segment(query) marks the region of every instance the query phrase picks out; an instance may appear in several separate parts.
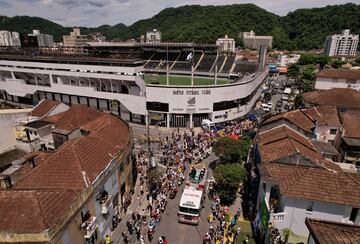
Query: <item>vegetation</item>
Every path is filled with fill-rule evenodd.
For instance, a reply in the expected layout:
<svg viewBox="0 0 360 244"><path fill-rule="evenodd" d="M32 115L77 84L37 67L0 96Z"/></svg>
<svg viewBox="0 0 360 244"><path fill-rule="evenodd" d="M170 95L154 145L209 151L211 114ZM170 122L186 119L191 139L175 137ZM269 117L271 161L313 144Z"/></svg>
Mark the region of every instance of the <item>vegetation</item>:
<svg viewBox="0 0 360 244"><path fill-rule="evenodd" d="M240 140L227 137L223 137L219 139L215 142L213 150L216 155L220 158L222 163L226 164L227 163L238 163L241 161L245 161L251 144L251 140L248 136L243 136Z"/></svg>
<svg viewBox="0 0 360 244"><path fill-rule="evenodd" d="M217 167L214 171L214 177L216 181L216 185L215 188L220 197L222 204L231 204L236 198L236 194L240 185L246 178L247 173L245 169L242 165L238 164L225 164Z"/></svg>
<svg viewBox="0 0 360 244"><path fill-rule="evenodd" d="M239 32L254 30L259 35L273 35L273 48L284 49L301 49L305 50L321 48L327 35L339 32L343 29L351 27L351 32L360 33L360 5L350 4L328 6L323 8L301 9L290 13L284 17L278 16L252 4L238 4L223 6L204 6L194 5L175 8L166 8L151 18L138 21L129 26L118 24L113 26L105 25L94 28L80 28L85 35L94 32L102 32L108 40L118 38L122 39L137 38L153 28L161 29L164 41L192 41L202 43L207 42L214 43L217 38L227 34L235 39L238 45L243 45L238 36ZM62 41L62 35L70 33L70 28L65 28L55 23L38 17L18 16L11 18L3 16L0 19L0 29L29 33L34 29L38 29L44 33L53 34L55 41Z"/></svg>

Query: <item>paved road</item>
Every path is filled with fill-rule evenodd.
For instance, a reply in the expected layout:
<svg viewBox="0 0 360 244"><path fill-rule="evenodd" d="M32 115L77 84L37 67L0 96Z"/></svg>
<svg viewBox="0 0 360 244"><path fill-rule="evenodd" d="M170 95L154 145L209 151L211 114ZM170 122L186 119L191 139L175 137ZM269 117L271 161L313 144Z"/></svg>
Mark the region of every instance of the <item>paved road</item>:
<svg viewBox="0 0 360 244"><path fill-rule="evenodd" d="M169 200L168 204L166 208L159 225L156 227L152 243L157 243L159 236L165 236L168 242L174 244L197 244L202 243L202 237L209 229L210 224L207 221L207 216L209 215L211 206L210 200L206 197L205 203L204 204L205 206L202 210L200 215L201 219L199 225L197 226L190 225L178 223L178 205L180 201L182 191L179 191L175 199ZM204 160L206 167L212 161L216 159L214 155L212 155ZM213 176L211 170L209 170L209 177Z"/></svg>

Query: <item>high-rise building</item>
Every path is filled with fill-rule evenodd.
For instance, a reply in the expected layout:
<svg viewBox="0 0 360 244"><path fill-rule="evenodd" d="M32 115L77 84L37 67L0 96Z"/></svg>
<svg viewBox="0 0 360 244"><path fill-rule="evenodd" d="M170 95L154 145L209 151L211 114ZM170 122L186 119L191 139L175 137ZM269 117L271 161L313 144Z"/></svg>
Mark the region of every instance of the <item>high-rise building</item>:
<svg viewBox="0 0 360 244"><path fill-rule="evenodd" d="M81 35L80 30L80 28L73 28L73 31L69 33L71 34L69 35L64 35L63 38L63 42L64 46L73 47L80 47L84 46L85 43L89 41L86 35Z"/></svg>
<svg viewBox="0 0 360 244"><path fill-rule="evenodd" d="M146 43L160 43L161 41L161 33L159 30L155 29L151 30L153 31L148 31L146 34Z"/></svg>
<svg viewBox="0 0 360 244"><path fill-rule="evenodd" d="M33 30L33 32L32 34L28 34L28 36L33 36L37 38L38 47L44 47L53 46L54 44L53 40L53 36L49 34L43 34L38 30Z"/></svg>
<svg viewBox="0 0 360 244"><path fill-rule="evenodd" d="M328 56L355 56L359 40L359 35L351 34L349 29L345 29L347 30L343 30L341 34L334 34L336 35L327 36L324 47L324 54Z"/></svg>
<svg viewBox="0 0 360 244"><path fill-rule="evenodd" d="M235 51L235 40L233 38L229 38L226 34L224 38L218 38L216 42L216 46L218 46L222 52L230 52L234 53Z"/></svg>
<svg viewBox="0 0 360 244"><path fill-rule="evenodd" d="M273 37L271 36L256 36L254 31L251 30L250 32L241 32L239 35L239 37L243 40L245 47L259 50L260 48L260 46L265 46L269 48L273 47L272 46Z"/></svg>
<svg viewBox="0 0 360 244"><path fill-rule="evenodd" d="M19 33L17 32L11 32L4 30L2 31L0 31L0 46L20 46L20 42Z"/></svg>

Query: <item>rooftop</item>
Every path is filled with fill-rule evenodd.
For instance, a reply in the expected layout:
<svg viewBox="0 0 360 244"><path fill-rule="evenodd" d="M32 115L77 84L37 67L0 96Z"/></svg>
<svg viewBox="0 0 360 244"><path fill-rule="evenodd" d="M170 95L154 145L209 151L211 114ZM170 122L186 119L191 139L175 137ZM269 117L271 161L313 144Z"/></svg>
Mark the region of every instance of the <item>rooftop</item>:
<svg viewBox="0 0 360 244"><path fill-rule="evenodd" d="M30 115L37 117L42 117L46 115L52 111L59 103L59 102L51 100L43 99L36 105L30 113Z"/></svg>
<svg viewBox="0 0 360 244"><path fill-rule="evenodd" d="M339 108L360 108L360 92L354 89L348 88L334 88L329 90L318 90L302 94L303 99L306 104L310 104L316 106L322 105L331 106L335 106Z"/></svg>
<svg viewBox="0 0 360 244"><path fill-rule="evenodd" d="M343 122L343 137L360 139L360 111L348 111L340 114L341 117Z"/></svg>
<svg viewBox="0 0 360 244"><path fill-rule="evenodd" d="M356 173L346 173L341 170L337 171L329 170L322 168L307 167L290 165L275 163L266 163L261 165L262 175L266 181L273 182L279 185L281 193L284 195L296 198L312 200L314 201L325 202L344 205L355 207L360 207L360 175Z"/></svg>
<svg viewBox="0 0 360 244"><path fill-rule="evenodd" d="M329 143L320 141L312 140L311 142L317 151L321 153L322 154L338 155L339 153L335 148L334 146Z"/></svg>
<svg viewBox="0 0 360 244"><path fill-rule="evenodd" d="M37 121L30 122L24 125L24 127L26 127L36 129L42 128L42 127L50 125L52 123L48 123L50 122L39 120L35 120Z"/></svg>
<svg viewBox="0 0 360 244"><path fill-rule="evenodd" d="M73 104L67 111L51 116L44 118L43 121L44 121L55 124L56 128L56 130L68 131L70 132L74 130L79 128L84 125L103 115L103 112L100 111L94 108L89 107L85 106L87 105Z"/></svg>
<svg viewBox="0 0 360 244"><path fill-rule="evenodd" d="M305 223L309 230L311 235L316 242L320 244L343 244L356 243L360 243L360 225L356 225L337 222L325 220L314 219L306 218Z"/></svg>
<svg viewBox="0 0 360 244"><path fill-rule="evenodd" d="M0 173L4 170L9 166L11 165L11 163L21 158L26 155L27 152L24 151L20 149L15 148L4 152L0 153Z"/></svg>
<svg viewBox="0 0 360 244"><path fill-rule="evenodd" d="M360 70L344 69L334 69L330 68L332 69L325 69L316 73L316 77L332 78L339 79L358 80L360 79Z"/></svg>

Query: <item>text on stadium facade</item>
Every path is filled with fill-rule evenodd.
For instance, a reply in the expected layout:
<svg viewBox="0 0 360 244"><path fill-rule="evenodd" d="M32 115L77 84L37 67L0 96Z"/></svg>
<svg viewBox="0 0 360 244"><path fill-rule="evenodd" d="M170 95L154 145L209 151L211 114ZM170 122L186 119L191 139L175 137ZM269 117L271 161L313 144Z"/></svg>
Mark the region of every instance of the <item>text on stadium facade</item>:
<svg viewBox="0 0 360 244"><path fill-rule="evenodd" d="M211 90L204 90L198 91L200 90L195 91L191 90L192 91L186 91L186 92L182 90L173 90L173 95L200 95L200 94L203 95L209 95L211 94Z"/></svg>

